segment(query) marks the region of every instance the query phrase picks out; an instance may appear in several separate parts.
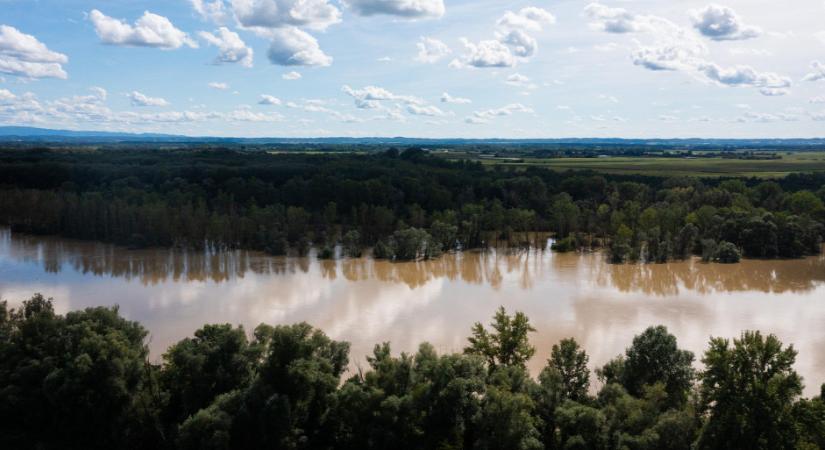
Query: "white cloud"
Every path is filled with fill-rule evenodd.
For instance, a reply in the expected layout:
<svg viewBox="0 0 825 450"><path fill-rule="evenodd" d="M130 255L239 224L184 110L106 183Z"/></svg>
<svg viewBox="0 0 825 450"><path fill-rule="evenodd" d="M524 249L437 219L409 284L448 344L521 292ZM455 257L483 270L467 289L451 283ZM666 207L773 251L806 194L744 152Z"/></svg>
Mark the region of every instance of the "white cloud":
<svg viewBox="0 0 825 450"><path fill-rule="evenodd" d="M192 48L198 48L197 42L191 39L188 34L176 28L167 18L147 11L132 25L106 15L94 8L89 16L101 41L105 44L115 45L152 47L164 49L177 49L185 45Z"/></svg>
<svg viewBox="0 0 825 450"><path fill-rule="evenodd" d="M17 96L10 91L6 89L0 89L0 104L4 103L8 103L12 101L17 99Z"/></svg>
<svg viewBox="0 0 825 450"><path fill-rule="evenodd" d="M270 95L261 95L261 99L259 100L258 104L263 105L281 105L282 101L278 98Z"/></svg>
<svg viewBox="0 0 825 450"><path fill-rule="evenodd" d="M638 48L631 53L631 59L635 65L656 71L682 71L702 81L724 86L757 88L763 95L770 96L786 95L792 84L790 78L771 72L759 72L751 66L743 65L727 68L707 60L708 48L688 30L660 17L647 15L637 15L618 8L610 8L595 2L586 7L585 11L591 19L595 28L612 33L636 33L648 36L653 43L649 46L637 41ZM736 27L728 26L727 32Z"/></svg>
<svg viewBox="0 0 825 450"><path fill-rule="evenodd" d="M282 79L291 81L296 80L302 79L302 75L298 72L294 71L290 71L282 75Z"/></svg>
<svg viewBox="0 0 825 450"><path fill-rule="evenodd" d="M556 23L556 18L548 11L544 9L536 7L526 7L516 13L508 10L497 22L497 26L513 29L522 29L532 31L541 31L545 24L552 24Z"/></svg>
<svg viewBox="0 0 825 450"><path fill-rule="evenodd" d="M137 91L134 91L126 95L131 101L132 106L167 106L169 105L168 101L162 98L158 97L150 97L143 94Z"/></svg>
<svg viewBox="0 0 825 450"><path fill-rule="evenodd" d="M218 56L214 59L214 64L233 63L239 63L245 67L252 67L254 53L252 48L248 47L238 34L225 27L220 27L214 34L204 31L199 32L198 35L210 44L218 48L219 52Z"/></svg>
<svg viewBox="0 0 825 450"><path fill-rule="evenodd" d="M780 113L776 114L766 113L760 113L749 111L736 119L737 122L744 123L751 123L755 122L759 123L784 122L794 122L799 120L799 116L794 114Z"/></svg>
<svg viewBox="0 0 825 450"><path fill-rule="evenodd" d="M513 103L500 108L477 111L474 112L473 115L465 119L465 122L473 124L486 123L495 117L508 116L521 112L524 113L533 113L534 110L520 103Z"/></svg>
<svg viewBox="0 0 825 450"><path fill-rule="evenodd" d="M538 41L525 31L541 31L544 25L555 23L555 17L546 10L536 7L526 7L517 12L507 11L496 23L497 29L494 34L495 40L483 40L477 43L471 42L463 37L461 41L465 48L465 53L459 58L453 60L449 66L456 68L471 67L482 68L513 67L519 62L526 61L537 53L538 47Z"/></svg>
<svg viewBox="0 0 825 450"><path fill-rule="evenodd" d="M814 97L809 100L809 103L814 104L825 104L825 96L820 96L818 97Z"/></svg>
<svg viewBox="0 0 825 450"><path fill-rule="evenodd" d="M266 28L270 29L288 27L304 27L317 30L322 30L341 21L341 11L326 0L230 0L236 18L242 26L250 28Z"/></svg>
<svg viewBox="0 0 825 450"><path fill-rule="evenodd" d="M414 115L419 115L435 117L441 117L447 115L441 110L435 106L422 106L415 104L408 104L406 108L407 112Z"/></svg>
<svg viewBox="0 0 825 450"><path fill-rule="evenodd" d="M507 46L515 56L526 58L533 56L536 52L538 47L537 40L521 30L512 30L507 33L498 36L499 41Z"/></svg>
<svg viewBox="0 0 825 450"><path fill-rule="evenodd" d="M218 90L225 90L229 89L229 85L227 83L223 82L211 82L207 85L211 88Z"/></svg>
<svg viewBox="0 0 825 450"><path fill-rule="evenodd" d="M745 25L740 20L735 11L728 7L712 4L702 9L692 11L692 19L694 28L700 32L704 36L716 41L729 40L743 40L757 37L762 34L762 30L757 27Z"/></svg>
<svg viewBox="0 0 825 450"><path fill-rule="evenodd" d="M211 20L217 23L224 23L228 18L230 14L228 12L223 0L190 0L190 3L195 11L204 19Z"/></svg>
<svg viewBox="0 0 825 450"><path fill-rule="evenodd" d="M501 67L511 67L517 65L517 58L514 56L509 47L498 40L483 40L476 44L462 37L461 41L465 48L466 52L460 59L456 59L451 62L451 66L456 67L465 67L467 66L480 68Z"/></svg>
<svg viewBox="0 0 825 450"><path fill-rule="evenodd" d="M415 59L420 62L427 63L434 63L449 55L451 52L450 48L443 42L437 39L426 37L420 37L419 41L416 45L418 49L418 53Z"/></svg>
<svg viewBox="0 0 825 450"><path fill-rule="evenodd" d="M612 8L599 3L590 3L585 9L585 13L591 20L591 26L600 30L611 33L628 33L641 31L644 27L644 18L631 13L622 8Z"/></svg>
<svg viewBox="0 0 825 450"><path fill-rule="evenodd" d="M363 109L379 109L382 107L381 102L388 101L400 102L409 105L417 105L422 106L425 102L421 99L417 97L405 95L397 95L383 88L375 86L367 86L361 89L354 89L347 85L344 85L341 90L354 99L356 107Z"/></svg>
<svg viewBox="0 0 825 450"><path fill-rule="evenodd" d="M749 66L736 66L732 68L722 68L715 64L711 63L705 63L698 66L698 70L708 79L721 85L753 87L757 88L765 95L773 96L776 95L784 95L791 86L793 82L789 78L775 73L765 72L759 72Z"/></svg>
<svg viewBox="0 0 825 450"><path fill-rule="evenodd" d="M281 29L273 30L272 35L273 39L268 52L268 58L274 64L288 66L328 66L332 64L333 58L327 55L321 50L317 40L309 34L294 27Z"/></svg>
<svg viewBox="0 0 825 450"><path fill-rule="evenodd" d="M448 92L444 92L439 100L443 103L458 104L469 104L473 102L468 98L456 97L451 96Z"/></svg>
<svg viewBox="0 0 825 450"><path fill-rule="evenodd" d="M246 108L238 108L227 112L213 111L168 111L148 113L142 113L131 111L113 111L105 103L107 95L101 88L90 88L91 94L59 98L52 101L40 101L35 94L27 93L10 98L8 102L0 101L0 121L5 123L28 124L49 124L59 126L77 126L85 124L125 126L127 130L133 126L143 124L188 123L209 121L224 122L277 122L283 120L283 116L276 113L255 113Z"/></svg>
<svg viewBox="0 0 825 450"><path fill-rule="evenodd" d="M5 25L0 25L0 73L27 78L54 78L67 79L67 74L61 65L68 62L67 56L49 49L35 37L21 32L16 28Z"/></svg>
<svg viewBox="0 0 825 450"><path fill-rule="evenodd" d="M535 89L537 86L533 83L531 83L529 78L519 73L515 73L508 76L505 81L506 84L522 88Z"/></svg>
<svg viewBox="0 0 825 450"><path fill-rule="evenodd" d="M818 81L825 80L825 65L818 61L814 61L811 65L813 72L806 74L802 81Z"/></svg>
<svg viewBox="0 0 825 450"><path fill-rule="evenodd" d="M444 15L445 9L444 0L345 0L349 7L356 13L363 16L382 15L389 15L412 19L419 18L439 18Z"/></svg>

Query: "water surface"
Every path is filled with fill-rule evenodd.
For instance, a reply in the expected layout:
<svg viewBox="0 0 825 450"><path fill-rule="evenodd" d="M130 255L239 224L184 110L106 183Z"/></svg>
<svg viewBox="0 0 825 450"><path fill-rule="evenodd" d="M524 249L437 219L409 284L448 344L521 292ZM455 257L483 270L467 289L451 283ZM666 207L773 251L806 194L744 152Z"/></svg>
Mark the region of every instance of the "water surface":
<svg viewBox="0 0 825 450"><path fill-rule="evenodd" d="M513 252L497 251L454 253L432 261L400 263L362 259L319 261L314 258L281 258L243 251L211 253L162 249L130 250L104 244L15 234L0 229L0 297L16 305L36 291L55 298L58 313L90 306L118 304L124 317L141 322L150 332L150 348L155 359L171 344L187 336L206 322L241 324L251 331L258 323L282 324L306 321L324 330L332 338L350 341L353 366L366 366L365 357L376 343L390 340L394 351L414 352L421 341L429 341L440 351L461 351L474 321L488 322L498 306L526 312L538 331L531 338L538 351L530 366L535 373L543 366L553 344L566 337L575 337L590 354L593 368L622 352L635 335L651 325L664 324L676 335L681 346L701 355L710 336L736 337L747 328L775 334L799 350L796 367L806 380L806 395L816 394L825 377L825 257L780 261L747 260L737 265L704 264L696 260L656 265L609 265L601 254L557 254L547 251Z"/></svg>

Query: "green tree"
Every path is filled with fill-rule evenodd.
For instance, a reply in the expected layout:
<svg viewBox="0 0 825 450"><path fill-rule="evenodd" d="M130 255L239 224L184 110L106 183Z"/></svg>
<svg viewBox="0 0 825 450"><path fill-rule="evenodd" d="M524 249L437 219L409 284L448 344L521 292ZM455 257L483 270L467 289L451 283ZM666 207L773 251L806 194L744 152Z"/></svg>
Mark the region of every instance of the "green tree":
<svg viewBox="0 0 825 450"><path fill-rule="evenodd" d="M562 340L562 341L552 347L551 356L548 362L548 367L555 370L559 373L563 389L562 394L564 398L579 402L586 400L590 383L589 378L590 374L587 364L589 359L585 351L581 349L577 342L572 338Z"/></svg>
<svg viewBox="0 0 825 450"><path fill-rule="evenodd" d="M169 396L168 407L169 420L176 424L211 404L218 395L246 387L251 381L257 354L249 345L243 327L234 328L228 324L221 325L206 325L194 333L194 337L185 339L171 346L163 356L164 363L160 376L161 384Z"/></svg>
<svg viewBox="0 0 825 450"><path fill-rule="evenodd" d="M795 449L798 436L793 417L794 402L802 392L802 380L793 368L797 353L792 346L784 347L775 335L764 336L760 333L747 331L733 341L733 346L728 339L712 338L702 361L706 369L700 373L701 387L701 403L708 417L698 441L698 449Z"/></svg>
<svg viewBox="0 0 825 450"><path fill-rule="evenodd" d="M692 367L694 356L692 352L679 349L676 338L663 326L649 327L641 334L634 337L632 345L626 350L624 361L620 377L621 383L631 395L642 396L645 387L660 383L664 385L669 404L676 406L681 405L687 400L687 395L693 381L695 373Z"/></svg>
<svg viewBox="0 0 825 450"><path fill-rule="evenodd" d="M512 366L519 367L525 367L526 363L535 353L535 348L529 342L528 333L535 331L526 315L521 312L517 312L511 318L502 305L496 312L491 325L493 332L488 332L481 323L476 323L472 329L472 335L469 339L470 345L464 349L464 353L479 355L485 358L491 371L500 366L508 367Z"/></svg>
<svg viewBox="0 0 825 450"><path fill-rule="evenodd" d="M0 417L4 432L0 434L0 444L3 448L32 449L82 448L91 449L130 448L146 442L140 435L143 423L152 422L153 411L140 408L147 371L151 370L146 360L149 351L144 342L147 331L137 323L123 319L116 308L93 308L68 313L65 317L55 314L51 300L36 294L19 309L6 312L2 325L5 337L0 343Z"/></svg>

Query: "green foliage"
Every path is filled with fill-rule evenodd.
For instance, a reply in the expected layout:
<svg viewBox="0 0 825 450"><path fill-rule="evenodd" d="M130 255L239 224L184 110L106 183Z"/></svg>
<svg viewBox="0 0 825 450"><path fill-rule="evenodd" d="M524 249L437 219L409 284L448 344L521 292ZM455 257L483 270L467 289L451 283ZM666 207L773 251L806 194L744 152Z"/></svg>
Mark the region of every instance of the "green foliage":
<svg viewBox="0 0 825 450"><path fill-rule="evenodd" d="M528 333L535 331L526 315L521 312L516 312L514 316L509 316L504 308L500 307L497 311L491 324L494 332L488 332L481 323L476 323L472 329L472 336L468 339L470 344L464 351L465 353L482 356L486 361L491 371L499 367L525 367L527 361L535 354L535 348L529 342Z"/></svg>
<svg viewBox="0 0 825 450"><path fill-rule="evenodd" d="M254 363L260 350L250 347L243 327L234 328L228 324L223 325L206 325L194 333L194 337L185 339L171 346L163 356L164 365L160 377L161 385L169 397L166 409L168 420L178 423L210 405L217 396L247 386L252 379Z"/></svg>
<svg viewBox="0 0 825 450"><path fill-rule="evenodd" d="M584 401L587 397L588 391L590 385L589 376L590 374L587 365L589 359L585 351L581 349L575 339L569 338L562 341L552 347L551 356L547 366L559 373L562 389L561 393L564 398L575 401L580 402Z"/></svg>
<svg viewBox="0 0 825 450"><path fill-rule="evenodd" d="M3 339L0 343L0 417L3 431L0 435L0 447L21 449L50 448L80 448L93 449L128 448L141 442L132 434L139 431L143 417L138 405L149 368L146 359L149 352L143 341L147 333L143 327L120 317L117 308L93 308L69 313L65 316L55 315L51 300L37 294L22 304L21 309L8 311L4 303L2 317Z"/></svg>
<svg viewBox="0 0 825 450"><path fill-rule="evenodd" d="M732 243L723 241L717 245L714 254L714 260L724 264L730 264L737 263L741 260L741 255L738 248Z"/></svg>
<svg viewBox="0 0 825 450"><path fill-rule="evenodd" d="M784 347L775 336L746 331L738 340L712 339L703 359L698 398L692 401L693 355L677 348L675 339L664 327L652 327L636 337L625 353L596 372L604 384L595 397L590 397L586 354L572 338L556 344L537 381L528 374L525 363L535 353L526 336L533 330L524 314L508 315L503 308L496 311L491 332L476 324L466 353L438 355L431 345L422 343L416 353L393 356L389 343L377 345L367 360L369 368L340 383L348 365L349 344L333 340L307 324L256 327L250 341L241 327L208 324L169 348L160 367L147 364L146 333L140 325L120 318L117 309L96 308L56 315L51 301L36 295L15 310L0 302L0 447L12 449L211 449L215 450L276 449L636 449L816 449L825 444L825 404L822 398L800 399L801 380L793 369L796 353L792 347Z"/></svg>
<svg viewBox="0 0 825 450"><path fill-rule="evenodd" d="M670 405L681 406L687 399L687 393L695 376L692 364L694 357L693 353L678 348L675 336L671 335L664 326L649 327L640 335L634 337L632 345L626 350L624 359L618 379L631 395L638 396L642 395L646 387L659 383L663 385Z"/></svg>
<svg viewBox="0 0 825 450"><path fill-rule="evenodd" d="M802 392L802 380L793 368L797 352L791 346L784 348L775 335L764 336L758 332L745 332L731 344L729 340L720 338L712 339L702 361L706 368L700 375L701 385L701 403L709 417L702 430L698 443L699 449L794 449L799 436L793 418L794 402Z"/></svg>
<svg viewBox="0 0 825 450"><path fill-rule="evenodd" d="M344 236L342 241L342 245L343 253L347 256L353 258L361 257L362 253L361 238L360 233L356 230L349 230Z"/></svg>
<svg viewBox="0 0 825 450"><path fill-rule="evenodd" d="M748 258L800 257L819 253L825 230L823 174L791 175L775 182L735 179L724 180L606 175L578 172L561 173L536 167L490 170L478 162L452 162L421 149L405 149L396 157L393 152L319 154L197 149L113 149L81 151L4 149L0 155L0 222L17 231L108 241L136 248L158 246L256 249L279 255L307 255L311 241L319 244L319 255L325 259L339 243L345 256L356 257L364 247L373 247L376 256L397 261L433 257L442 252L499 245L526 246L525 232L548 232L560 238L554 247L559 251L603 246L614 264L628 261L661 262L702 252L703 258L712 259L696 242L731 242Z"/></svg>

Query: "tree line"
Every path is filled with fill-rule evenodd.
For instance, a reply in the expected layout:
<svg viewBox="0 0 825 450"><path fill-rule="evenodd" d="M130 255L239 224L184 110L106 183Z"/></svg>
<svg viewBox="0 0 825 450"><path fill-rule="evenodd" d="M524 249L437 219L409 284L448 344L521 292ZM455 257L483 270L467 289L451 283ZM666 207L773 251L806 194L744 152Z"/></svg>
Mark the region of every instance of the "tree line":
<svg viewBox="0 0 825 450"><path fill-rule="evenodd" d="M0 302L0 446L17 449L389 449L816 449L825 447L825 391L811 399L801 398L802 380L793 368L797 352L773 336L749 331L734 339L712 338L702 358L704 370L694 370L695 354L679 348L675 337L663 326L651 327L635 337L625 352L595 371L599 383L591 379L588 355L572 337L557 343L538 378L530 377L525 364L536 353L528 337L534 330L525 314L498 310L489 327L476 323L462 353L439 354L426 342L413 354L392 355L390 343L377 344L366 368L344 378L349 364L349 343L336 341L306 323L256 327L250 338L244 329L226 324L207 325L169 348L158 365L148 361L147 332L139 323L121 318L117 308L98 307L56 315L51 300L36 294L15 310Z"/></svg>
<svg viewBox="0 0 825 450"><path fill-rule="evenodd" d="M164 246L256 249L275 254L304 253L315 245L321 257L334 257L339 245L345 255L356 256L371 247L375 256L392 259L428 258L446 251L501 245L532 246L526 232L544 231L555 234L557 251L605 248L613 262L635 261L660 262L700 255L707 261L735 262L742 256L756 258L792 258L819 253L825 231L825 174L797 174L775 181L748 179L705 180L696 178L605 175L588 172L556 172L540 168L486 168L476 162L451 162L419 149L393 150L370 154L276 154L227 150L4 150L0 151L0 221L19 231L105 241L135 247Z"/></svg>

